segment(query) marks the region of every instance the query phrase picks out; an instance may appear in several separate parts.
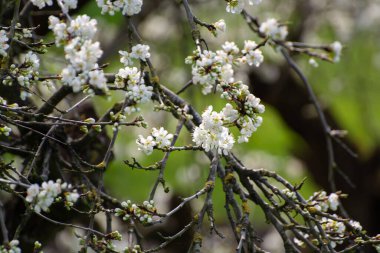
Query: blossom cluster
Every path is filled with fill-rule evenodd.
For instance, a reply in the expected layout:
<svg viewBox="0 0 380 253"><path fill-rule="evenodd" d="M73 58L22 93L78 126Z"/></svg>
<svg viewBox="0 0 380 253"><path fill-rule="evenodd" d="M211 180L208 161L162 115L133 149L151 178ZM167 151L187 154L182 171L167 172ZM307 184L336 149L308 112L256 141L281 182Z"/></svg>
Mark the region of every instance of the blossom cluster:
<svg viewBox="0 0 380 253"><path fill-rule="evenodd" d="M128 201L124 201L120 204L122 208L116 208L115 211L115 216L120 217L125 221L128 221L133 218L134 219L139 221L144 224L147 224L152 222L153 221L152 216L156 213L156 209L153 200L148 201L144 201L142 206L137 206L139 205L133 204L129 199Z"/></svg>
<svg viewBox="0 0 380 253"><path fill-rule="evenodd" d="M106 79L103 70L99 68L97 62L103 53L100 47L100 43L93 41L97 28L97 21L86 15L81 15L75 19L71 20L69 24L61 21L56 17L52 16L49 17L49 27L54 33L57 47L58 46L64 45L65 57L69 63L67 67L62 70L61 74L63 84L71 86L74 92L78 92L82 89L89 88L86 90L90 93L94 92L93 89L100 89L107 93L108 89L106 83ZM86 86L88 83L90 87Z"/></svg>
<svg viewBox="0 0 380 253"><path fill-rule="evenodd" d="M171 141L173 138L173 134L167 133L169 132L162 127L158 129L154 128L152 130L152 134L144 138L141 134L136 141L139 150L143 151L145 154L150 155L155 147L160 148L165 148L170 146L171 145Z"/></svg>
<svg viewBox="0 0 380 253"><path fill-rule="evenodd" d="M75 202L79 199L79 195L76 190L72 190L72 186L70 184L64 183L59 179L55 182L51 180L47 182L43 182L41 185L35 184L30 185L27 191L26 201L32 204L35 212L40 213L41 210L46 212L49 211L49 207L53 204L57 197L64 191L65 203L67 207L73 206Z"/></svg>
<svg viewBox="0 0 380 253"><path fill-rule="evenodd" d="M124 107L124 112L128 115L132 113L140 110L137 104L143 104L149 101L153 94L153 87L145 85L145 82L141 71L136 68L131 66L133 63L133 59L138 59L144 62L150 57L149 45L138 44L132 47L131 52L123 51L118 51L121 56L120 61L124 66L124 68L119 69L118 73L115 76L115 87L127 90L126 91L126 97L129 101L128 106Z"/></svg>
<svg viewBox="0 0 380 253"><path fill-rule="evenodd" d="M234 13L238 14L241 13L245 6L245 0L226 0L227 4L226 9L227 12ZM248 0L249 5L256 5L261 3L263 1L261 0Z"/></svg>
<svg viewBox="0 0 380 253"><path fill-rule="evenodd" d="M287 26L280 24L277 19L272 18L270 18L268 19L260 25L259 30L259 32L263 34L269 38L276 40L284 40L288 34L288 31Z"/></svg>
<svg viewBox="0 0 380 253"><path fill-rule="evenodd" d="M119 51L119 53L122 57L121 56L120 62L124 64L126 66L132 65L132 59L140 59L140 60L145 62L150 56L150 51L149 53L150 47L147 45L142 44L138 44L133 46L130 53L126 51Z"/></svg>
<svg viewBox="0 0 380 253"><path fill-rule="evenodd" d="M76 9L77 7L78 0L58 0L59 4L62 9L63 12L67 12L70 9ZM40 9L44 8L46 6L52 6L53 4L53 0L31 0L31 3L38 7Z"/></svg>
<svg viewBox="0 0 380 253"><path fill-rule="evenodd" d="M309 206L319 211L325 212L329 211L327 210L329 209L333 211L336 211L339 205L339 195L335 193L331 193L328 197L326 192L325 191L321 191L313 194L307 201Z"/></svg>
<svg viewBox="0 0 380 253"><path fill-rule="evenodd" d="M5 125L1 124L0 125L0 135L9 136L11 131L13 130ZM0 98L0 105L7 106L7 101L1 97ZM13 106L17 106L19 105L15 104ZM8 106L11 107L12 105Z"/></svg>
<svg viewBox="0 0 380 253"><path fill-rule="evenodd" d="M217 150L219 154L227 154L232 148L235 142L234 136L230 133L228 128L235 126L239 129L240 133L238 139L238 143L247 142L252 134L262 124L262 117L258 115L265 111L265 107L260 103L260 99L251 94L248 86L239 81L234 81L234 74L233 65L244 63L258 67L263 62L264 58L258 44L250 40L245 40L243 49L241 51L234 42L225 42L222 46L222 50L218 50L214 52L207 50L201 52L195 51L193 55L186 58L185 62L192 65L193 83L201 85L203 94L209 94L214 89L221 92L221 97L229 101L220 113L215 112L211 105L202 115L202 124L194 129L193 140L196 144L202 146L206 151L213 150ZM235 103L235 108L231 103Z"/></svg>
<svg viewBox="0 0 380 253"><path fill-rule="evenodd" d="M37 82L39 74L38 70L40 66L40 61L37 55L31 51L30 51L21 57L21 60L19 64L12 64L9 69L10 75L8 75L4 78L3 83L5 85L13 85L15 81L22 87L20 95L21 99L24 100L32 94L29 91L33 83Z"/></svg>
<svg viewBox="0 0 380 253"><path fill-rule="evenodd" d="M246 40L244 44L244 48L240 51L236 44L233 42L225 42L222 46L222 50L218 50L215 52L207 50L200 52L197 50L193 52L193 55L187 57L184 61L188 64L192 64L192 80L194 84L200 84L202 87L202 92L205 94L211 93L214 86L219 90L221 85L228 84L234 82L234 74L233 65L237 65L241 63L247 63L250 65L255 65L257 68L263 62L264 58L261 51L258 46L254 41Z"/></svg>
<svg viewBox="0 0 380 253"><path fill-rule="evenodd" d="M131 16L139 13L141 10L143 2L142 0L96 0L97 4L101 9L102 14L108 13L109 14L113 16L115 12L117 12L121 10L123 15L126 15Z"/></svg>
<svg viewBox="0 0 380 253"><path fill-rule="evenodd" d="M9 44L8 46L7 42L9 39L8 40L7 34L5 30L0 30L0 56L1 56L5 57L7 54L6 50L9 48Z"/></svg>
<svg viewBox="0 0 380 253"><path fill-rule="evenodd" d="M207 152L211 150L217 150L219 154L223 154L227 155L229 150L231 150L235 142L234 138L230 132L229 133L229 128L224 126L234 122L238 117L238 112L232 108L231 104L227 104L225 108L220 112L218 113L214 111L212 106L209 106L207 110L202 114L202 122L199 126L194 129L193 136L193 141L198 145L202 147Z"/></svg>
<svg viewBox="0 0 380 253"><path fill-rule="evenodd" d="M342 244L347 237L346 234L350 232L357 234L362 232L362 227L359 222L352 220L346 220L339 217L335 214L329 216L323 216L317 215L316 217L321 229L323 229L327 236L331 238L330 243L330 247L335 248L338 244ZM336 212L339 205L339 194L335 193L332 193L328 196L325 191L321 191L313 194L307 201L307 205L306 205L308 212L313 213L319 212L326 213L330 210ZM297 200L296 193L286 188L281 192L289 198L293 200ZM295 244L302 247L304 246L304 241L298 238L294 238ZM299 232L299 235L306 239L314 236L307 233ZM313 229L319 234L319 229L317 225Z"/></svg>
<svg viewBox="0 0 380 253"><path fill-rule="evenodd" d="M19 247L19 241L17 240L13 240L8 243L3 244L5 245L0 246L0 253L20 253L22 252L20 248Z"/></svg>

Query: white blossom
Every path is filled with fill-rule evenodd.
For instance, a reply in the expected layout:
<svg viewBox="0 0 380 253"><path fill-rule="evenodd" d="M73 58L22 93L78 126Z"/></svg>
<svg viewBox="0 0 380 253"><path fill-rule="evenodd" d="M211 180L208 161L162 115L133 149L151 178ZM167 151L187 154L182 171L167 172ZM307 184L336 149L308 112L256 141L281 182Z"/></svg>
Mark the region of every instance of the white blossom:
<svg viewBox="0 0 380 253"><path fill-rule="evenodd" d="M130 53L129 53L126 51L119 51L119 53L121 56L120 61L123 65L127 67L128 66L132 65L133 63L132 59L131 58Z"/></svg>
<svg viewBox="0 0 380 253"><path fill-rule="evenodd" d="M85 15L80 15L75 19L71 20L70 24L67 30L71 35L72 36L79 37L84 40L92 40L97 30L97 22L95 19L91 19L89 16Z"/></svg>
<svg viewBox="0 0 380 253"><path fill-rule="evenodd" d="M99 89L105 90L107 89L106 82L107 81L105 77L104 72L101 70L95 70L90 72L89 71L88 77L89 75L89 83Z"/></svg>
<svg viewBox="0 0 380 253"><path fill-rule="evenodd" d="M71 192L67 192L69 193L65 194L66 201L70 203L74 203L77 202L78 198L79 200L80 195L75 191Z"/></svg>
<svg viewBox="0 0 380 253"><path fill-rule="evenodd" d="M264 58L262 54L261 50L257 49L258 44L257 46L256 42L248 40L246 40L244 44L244 48L242 51L243 55L244 53L243 61L246 61L249 65L253 65L257 67L263 62Z"/></svg>
<svg viewBox="0 0 380 253"><path fill-rule="evenodd" d="M114 1L108 0L96 0L97 4L101 9L101 13L103 14L107 13L113 16L115 12L118 11L122 10L122 14L125 15L131 16L137 14L141 11L141 9L143 2L142 0L118 0Z"/></svg>
<svg viewBox="0 0 380 253"><path fill-rule="evenodd" d="M40 65L40 61L37 55L31 51L29 51L24 57L24 63L29 65L30 66L32 71L36 71L38 70Z"/></svg>
<svg viewBox="0 0 380 253"><path fill-rule="evenodd" d="M149 48L149 46L147 45L138 44L132 47L132 52L130 53L130 57L137 59L139 59L143 61L147 61L145 60L150 57Z"/></svg>
<svg viewBox="0 0 380 253"><path fill-rule="evenodd" d="M336 211L338 206L339 206L339 196L337 194L333 193L331 193L328 198L328 203L331 210Z"/></svg>
<svg viewBox="0 0 380 253"><path fill-rule="evenodd" d="M59 178L55 183L51 179L47 182L43 182L40 187L38 184L33 184L28 187L27 192L26 201L32 204L35 212L39 213L39 212L43 211L47 212L57 196L62 193L63 190L71 188L71 184L69 187L66 182L64 184ZM76 202L79 198L79 194L75 191L73 192L65 192L66 200L72 203L72 204Z"/></svg>
<svg viewBox="0 0 380 253"><path fill-rule="evenodd" d="M314 58L310 58L308 62L310 65L316 68L320 65L318 63Z"/></svg>
<svg viewBox="0 0 380 253"><path fill-rule="evenodd" d="M360 223L358 221L350 220L349 223L354 229L358 231L362 231L362 227Z"/></svg>
<svg viewBox="0 0 380 253"><path fill-rule="evenodd" d="M31 3L36 6L40 9L44 8L47 4L47 6L51 6L53 3L53 1L51 0L31 0Z"/></svg>
<svg viewBox="0 0 380 253"><path fill-rule="evenodd" d="M218 34L218 32L225 32L226 30L226 24L224 20L225 19L221 19L217 21L218 22L213 23L213 27L214 26L216 30L216 34Z"/></svg>
<svg viewBox="0 0 380 253"><path fill-rule="evenodd" d="M341 53L341 52L343 48L342 44L338 41L336 41L330 45L330 47L332 51L334 56L333 60L334 62L338 62L340 61Z"/></svg>
<svg viewBox="0 0 380 253"><path fill-rule="evenodd" d="M279 24L277 20L273 18L269 18L271 19L268 19L260 25L259 30L260 32L273 39L282 40L284 40L286 37L288 33L287 27L284 25Z"/></svg>
<svg viewBox="0 0 380 253"><path fill-rule="evenodd" d="M233 137L228 128L223 126L224 116L222 112L218 113L214 111L212 106L209 106L202 115L202 122L199 126L194 129L193 134L193 140L197 145L202 147L206 151L214 150L221 154L227 154L232 148L235 141Z"/></svg>
<svg viewBox="0 0 380 253"><path fill-rule="evenodd" d="M11 241L5 245L0 246L0 253L21 253L21 249L19 247L19 241L17 240L13 240Z"/></svg>
<svg viewBox="0 0 380 253"><path fill-rule="evenodd" d="M131 16L137 14L141 11L141 9L143 2L142 0L117 0L116 2L116 6L118 3L120 7L123 6L122 9L122 14L125 15Z"/></svg>
<svg viewBox="0 0 380 253"><path fill-rule="evenodd" d="M257 5L261 3L263 1L261 0L249 0L249 4L252 5Z"/></svg>
<svg viewBox="0 0 380 253"><path fill-rule="evenodd" d="M156 146L156 142L154 140L152 136L147 136L149 137L145 138L141 135L139 135L137 140L136 141L136 142L138 146L138 150L139 150L143 151L146 155L150 155L153 151L154 146Z"/></svg>
<svg viewBox="0 0 380 253"><path fill-rule="evenodd" d="M49 19L49 30L50 28L53 32L55 36L55 42L57 46L58 46L65 41L68 37L67 27L66 23L61 22L58 18L54 16L50 16Z"/></svg>
<svg viewBox="0 0 380 253"><path fill-rule="evenodd" d="M12 131L11 128L10 128L6 126L0 126L0 133L4 135L5 136L9 136L10 132Z"/></svg>
<svg viewBox="0 0 380 253"><path fill-rule="evenodd" d="M0 30L0 55L5 56L7 55L6 51L9 47L8 43L7 45L8 38L5 30Z"/></svg>
<svg viewBox="0 0 380 253"><path fill-rule="evenodd" d="M172 138L173 138L173 134L169 134L167 130L166 130L162 127L158 128L160 129L153 128L152 132L152 136L154 137L156 143L159 148L162 148L170 146Z"/></svg>
<svg viewBox="0 0 380 253"><path fill-rule="evenodd" d="M244 7L244 0L228 0L227 2L226 11L232 13L237 14L241 13Z"/></svg>
<svg viewBox="0 0 380 253"><path fill-rule="evenodd" d="M226 41L222 46L223 50L228 54L235 54L239 53L239 49L235 43L236 42L232 42Z"/></svg>
<svg viewBox="0 0 380 253"><path fill-rule="evenodd" d="M39 193L39 185L37 184L32 184L27 190L27 194L26 201L31 203L32 202L34 201L35 197L37 197Z"/></svg>
<svg viewBox="0 0 380 253"><path fill-rule="evenodd" d="M66 12L70 9L76 9L77 7L78 0L61 0L62 5L62 9L65 13Z"/></svg>
<svg viewBox="0 0 380 253"><path fill-rule="evenodd" d="M225 107L222 109L222 113L225 120L232 123L233 122L238 119L239 115L238 111L234 109L232 105L228 103L227 103Z"/></svg>

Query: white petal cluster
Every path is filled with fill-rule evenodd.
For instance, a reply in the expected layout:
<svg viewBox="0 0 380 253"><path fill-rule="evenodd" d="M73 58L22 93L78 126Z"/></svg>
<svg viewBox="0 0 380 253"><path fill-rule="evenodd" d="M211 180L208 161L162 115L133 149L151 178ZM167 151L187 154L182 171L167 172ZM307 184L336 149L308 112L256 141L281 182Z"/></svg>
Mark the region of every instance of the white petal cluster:
<svg viewBox="0 0 380 253"><path fill-rule="evenodd" d="M10 47L9 46L7 43L8 39L7 34L5 30L0 30L0 56L6 56L7 54L6 50Z"/></svg>
<svg viewBox="0 0 380 253"><path fill-rule="evenodd" d="M279 40L284 40L288 34L287 26L283 25L280 24L276 19L272 18L268 19L260 25L259 29L260 33L261 33L268 37L272 39Z"/></svg>
<svg viewBox="0 0 380 253"><path fill-rule="evenodd" d="M334 56L333 60L334 62L338 62L340 61L341 53L343 48L342 44L338 41L336 41L330 45L330 47L332 51Z"/></svg>
<svg viewBox="0 0 380 253"><path fill-rule="evenodd" d="M361 230L362 232L362 227L361 225L358 221L350 220L349 223L355 230L360 232Z"/></svg>
<svg viewBox="0 0 380 253"><path fill-rule="evenodd" d="M310 58L308 62L310 65L316 68L320 65L318 63L314 58Z"/></svg>
<svg viewBox="0 0 380 253"><path fill-rule="evenodd" d="M244 48L241 52L245 55L242 57L243 61L248 63L248 65L253 65L257 67L259 67L262 62L263 62L264 58L262 54L261 50L257 49L258 45L254 41L246 40L244 44Z"/></svg>
<svg viewBox="0 0 380 253"><path fill-rule="evenodd" d="M313 194L307 201L308 202L310 206L312 206L318 210L318 211L327 212L329 209L333 211L336 211L339 205L339 195L335 193L331 193L329 196L325 191L321 191Z"/></svg>
<svg viewBox="0 0 380 253"><path fill-rule="evenodd" d="M106 84L106 79L103 70L98 69L99 67L97 63L103 52L100 48L100 43L96 41L93 41L97 28L97 21L86 15L80 15L75 19L71 20L69 24L64 23L54 16L49 16L49 28L53 30L56 40L56 45L59 46L64 45L65 57L69 64L61 71L62 81L64 84L72 87L74 92L78 92L83 89L84 85L90 84L91 88L87 91L93 92L92 88L100 89L106 92L108 88Z"/></svg>
<svg viewBox="0 0 380 253"><path fill-rule="evenodd" d="M224 20L222 19L218 20L217 22L213 23L213 27L214 26L216 30L216 34L214 35L218 35L219 31L220 32L224 33L226 30L226 24Z"/></svg>
<svg viewBox="0 0 380 253"><path fill-rule="evenodd" d="M137 59L139 59L143 61L147 61L145 60L150 57L149 49L150 49L148 45L138 44L132 47L132 52L130 53L130 57Z"/></svg>
<svg viewBox="0 0 380 253"><path fill-rule="evenodd" d="M19 247L19 241L17 240L13 240L8 243L6 243L7 245L3 244L5 245L0 246L0 253L20 253L22 252L20 248Z"/></svg>
<svg viewBox="0 0 380 253"><path fill-rule="evenodd" d="M237 139L239 143L248 142L252 134L262 123L262 117L258 115L265 111L265 107L260 103L260 99L251 94L248 87L241 82L235 82L233 66L240 63L246 63L258 66L263 62L263 55L254 41L245 41L244 49L240 51L235 42L226 42L222 45L222 49L215 52L206 50L201 53L196 50L193 55L186 58L185 62L192 65L193 84L200 84L202 87L202 92L205 94L211 93L214 87L222 93L221 97L235 104L235 109L229 102L220 113L212 112L208 115L210 108L202 115L204 122L194 130L193 137L193 141L207 150L217 149L219 153L227 153L232 147L235 141L234 137L230 134L226 125L230 127L236 126L240 131L240 135ZM219 127L210 127L208 123L210 117L215 120L218 119L217 115L219 115Z"/></svg>
<svg viewBox="0 0 380 253"><path fill-rule="evenodd" d="M237 14L241 13L244 7L244 0L228 0L227 2L226 11L232 13Z"/></svg>
<svg viewBox="0 0 380 253"><path fill-rule="evenodd" d="M203 52L195 51L193 55L186 58L185 62L188 64L192 64L192 83L201 85L203 94L211 93L214 87L221 92L221 86L234 82L234 74L233 65L236 65L240 63L247 63L251 65L259 66L263 61L263 56L261 52L257 47L257 44L253 41L246 41L244 49L240 51L237 45L233 42L226 41L222 46L222 50L217 50L216 52L205 50Z"/></svg>
<svg viewBox="0 0 380 253"><path fill-rule="evenodd" d="M202 114L202 122L199 126L194 129L193 136L193 140L197 145L202 147L205 151L214 151L216 150L219 154L223 154L227 155L232 148L235 141L233 137L228 128L223 125L230 123L237 118L238 112L229 105L220 112L218 113L214 111L212 106L209 106L207 110Z"/></svg>
<svg viewBox="0 0 380 253"><path fill-rule="evenodd" d="M242 11L245 7L245 0L226 0L227 2L226 11L234 14L238 14L242 12ZM248 0L248 4L251 5L257 5L261 3L263 1L261 0Z"/></svg>
<svg viewBox="0 0 380 253"><path fill-rule="evenodd" d="M67 12L71 9L75 9L77 8L78 0L61 0L62 6L61 5L63 12Z"/></svg>
<svg viewBox="0 0 380 253"><path fill-rule="evenodd" d="M121 10L123 15L126 15L131 16L139 13L141 10L143 2L142 0L118 0L114 1L108 0L96 0L97 4L101 9L101 13L103 14L107 13L111 15L114 15L114 13Z"/></svg>
<svg viewBox="0 0 380 253"><path fill-rule="evenodd" d="M125 221L129 221L132 217L133 218L144 224L150 223L153 221L152 216L152 214L156 212L155 204L153 200L143 202L143 208L140 208L138 205L134 204L129 200L121 202L121 207L123 208L115 208L115 216L120 217ZM140 252L141 250L137 251L135 252Z"/></svg>
<svg viewBox="0 0 380 253"><path fill-rule="evenodd" d="M36 6L40 9L44 8L47 4L47 6L51 6L53 3L53 1L51 0L31 0L31 3Z"/></svg>
<svg viewBox="0 0 380 253"><path fill-rule="evenodd" d="M60 0L62 10L65 12L66 12L70 9L76 9L78 0ZM36 6L40 9L44 8L46 6L50 6L54 3L53 2L52 0L31 0L31 3Z"/></svg>
<svg viewBox="0 0 380 253"><path fill-rule="evenodd" d="M151 135L150 135L145 138L141 135L139 135L137 140L136 141L136 142L138 146L138 150L143 151L145 154L150 155L153 151L154 147L162 148L169 147L173 138L173 134L167 133L169 132L162 127L159 129L153 128L152 131Z"/></svg>
<svg viewBox="0 0 380 253"><path fill-rule="evenodd" d="M51 180L47 182L43 182L40 187L38 184L34 184L30 185L27 191L26 201L32 204L35 212L41 213L39 212L44 211L46 212L49 211L49 208L53 203L58 195L62 193L63 190L68 190L72 187L63 182L59 179L55 182ZM66 200L73 204L78 200L79 196L74 190L72 193L66 191ZM71 196L68 199L67 196Z"/></svg>
<svg viewBox="0 0 380 253"><path fill-rule="evenodd" d="M339 196L337 194L333 193L331 193L328 198L328 203L331 210L336 211L339 205Z"/></svg>
<svg viewBox="0 0 380 253"><path fill-rule="evenodd" d="M18 64L12 64L9 69L9 70L12 75L8 75L3 81L3 85L13 85L14 81L17 81L18 84L26 88L21 91L20 96L22 100L23 100L32 95L28 91L33 83L38 80L39 73L38 71L40 64L39 58L36 54L30 51L25 54L20 56L20 60Z"/></svg>
<svg viewBox="0 0 380 253"><path fill-rule="evenodd" d="M120 69L118 73L115 77L115 86L119 88L125 88L127 98L129 99L130 105L125 108L125 112L128 114L139 110L136 104L143 104L149 102L153 94L153 87L149 86L146 86L144 80L140 71L135 67L126 67L121 69Z"/></svg>
<svg viewBox="0 0 380 253"><path fill-rule="evenodd" d="M0 136L1 134L5 136L9 136L10 132L11 132L11 128L8 127L4 125L0 125Z"/></svg>
<svg viewBox="0 0 380 253"><path fill-rule="evenodd" d="M150 51L149 53L150 48L148 45L138 44L134 46L133 46L131 50L131 52L123 51L119 51L120 56L121 54L120 62L125 66L129 66L133 64L133 59L138 59L142 61L146 61L150 56Z"/></svg>
<svg viewBox="0 0 380 253"><path fill-rule="evenodd" d="M346 230L346 227L343 222L337 221L329 218L323 217L322 218L320 222L321 225L323 230L328 234L336 235L334 236L334 240L331 240L330 243L333 248L335 248L337 244L339 244L343 243L344 238L343 237ZM335 217L337 216L335 215L334 215Z"/></svg>

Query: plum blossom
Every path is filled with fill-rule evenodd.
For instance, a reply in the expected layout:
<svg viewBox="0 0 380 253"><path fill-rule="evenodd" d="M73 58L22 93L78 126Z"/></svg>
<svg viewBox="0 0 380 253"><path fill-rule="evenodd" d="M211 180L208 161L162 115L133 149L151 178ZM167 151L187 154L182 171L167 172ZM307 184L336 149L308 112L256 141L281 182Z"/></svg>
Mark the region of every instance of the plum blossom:
<svg viewBox="0 0 380 253"><path fill-rule="evenodd" d="M49 28L53 31L56 38L56 45L59 46L64 45L65 57L69 64L61 71L62 80L63 84L71 86L74 92L78 92L83 89L84 85L90 84L91 88L87 90L90 94L93 92L92 88L96 88L107 92L108 88L103 70L99 69L97 62L103 53L100 47L100 43L96 41L94 43L93 39L97 30L97 21L86 15L80 15L75 19L71 20L69 24L62 22L57 18L52 16L49 17Z"/></svg>
<svg viewBox="0 0 380 253"><path fill-rule="evenodd" d="M224 20L222 19L218 20L217 22L213 23L214 28L215 26L216 32L215 30L215 35L218 35L219 32L225 32L226 30L226 24Z"/></svg>
<svg viewBox="0 0 380 253"><path fill-rule="evenodd" d="M330 47L332 51L334 56L333 60L334 62L338 62L340 61L341 53L341 52L343 48L342 44L338 41L336 41L330 45Z"/></svg>
<svg viewBox="0 0 380 253"><path fill-rule="evenodd" d="M69 187L66 183L64 183L59 179L55 182L51 180L47 182L43 182L40 187L38 184L34 184L30 185L27 191L26 201L32 204L35 212L39 213L44 210L45 212L49 211L49 207L54 203L56 197L64 190L71 188L71 184ZM69 195L73 194L70 200L73 204L78 200L79 194L77 198L74 190L72 193L68 192L64 194Z"/></svg>
<svg viewBox="0 0 380 253"><path fill-rule="evenodd" d="M5 30L0 30L0 55L5 56L7 55L6 51L9 47L8 43L7 45L8 38Z"/></svg>
<svg viewBox="0 0 380 253"><path fill-rule="evenodd" d="M53 1L51 0L31 0L31 3L36 6L40 9L44 8L47 4L47 6L51 6L53 3Z"/></svg>
<svg viewBox="0 0 380 253"><path fill-rule="evenodd" d="M17 240L13 240L8 243L3 244L5 245L0 246L0 253L20 253L22 252L20 248L19 247L19 241Z"/></svg>
<svg viewBox="0 0 380 253"><path fill-rule="evenodd" d="M148 45L138 44L132 47L132 52L130 53L130 57L144 61L150 57L149 49L150 49Z"/></svg>
<svg viewBox="0 0 380 253"><path fill-rule="evenodd" d="M262 62L263 62L264 58L262 54L261 50L257 49L258 44L257 46L256 42L248 40L246 40L244 44L244 48L242 51L243 55L243 61L248 63L248 65L253 65L257 67L259 67Z"/></svg>
<svg viewBox="0 0 380 253"><path fill-rule="evenodd" d="M160 129L153 128L152 133L152 135L155 139L157 146L160 148L166 147L170 145L173 138L173 134L169 134L167 130L166 130L162 127L158 128Z"/></svg>
<svg viewBox="0 0 380 253"><path fill-rule="evenodd" d="M238 14L241 13L245 6L245 0L227 0L227 2L226 11L234 14ZM261 0L248 0L248 4L251 5L257 5L261 3L263 1Z"/></svg>
<svg viewBox="0 0 380 253"><path fill-rule="evenodd" d="M139 150L143 151L146 155L150 155L153 151L153 149L156 145L156 143L153 138L152 136L147 136L149 137L145 138L141 135L139 135L137 140L136 141L136 142L138 146L138 150Z"/></svg>
<svg viewBox="0 0 380 253"><path fill-rule="evenodd" d="M224 116L223 110L219 113L213 111L213 107L210 105L202 115L202 122L199 126L194 129L193 136L193 140L198 146L202 146L206 151L216 151L220 154L225 154L226 156L232 148L235 141L232 135L227 127L223 126L224 121L228 121ZM225 109L224 111L226 111L230 109Z"/></svg>
<svg viewBox="0 0 380 253"><path fill-rule="evenodd" d="M5 136L9 136L11 131L12 131L11 128L8 127L4 125L0 125L0 134L3 134Z"/></svg>
<svg viewBox="0 0 380 253"><path fill-rule="evenodd" d="M173 138L173 134L167 133L169 132L162 127L158 128L160 129L153 128L151 134L145 138L141 135L140 134L138 138L136 141L139 150L143 151L146 155L150 155L155 147L161 148L165 148L170 146Z"/></svg>
<svg viewBox="0 0 380 253"><path fill-rule="evenodd" d="M336 211L338 206L339 206L339 196L337 194L333 193L331 193L328 198L328 203L331 210Z"/></svg>
<svg viewBox="0 0 380 253"><path fill-rule="evenodd" d="M286 37L288 33L287 26L283 25L280 24L276 19L272 18L271 18L269 19L268 19L260 25L259 30L262 33L268 37L272 38L270 39L280 40L284 40Z"/></svg>
<svg viewBox="0 0 380 253"><path fill-rule="evenodd" d="M131 16L139 13L141 10L143 2L142 0L118 0L114 1L108 0L96 0L97 4L101 9L101 13L103 14L107 13L113 16L115 12L122 10L122 14L125 15Z"/></svg>

